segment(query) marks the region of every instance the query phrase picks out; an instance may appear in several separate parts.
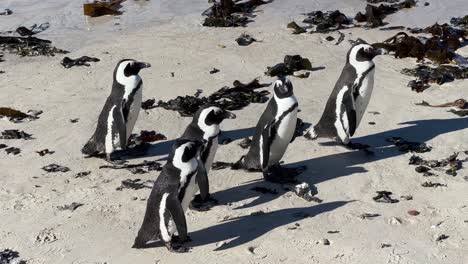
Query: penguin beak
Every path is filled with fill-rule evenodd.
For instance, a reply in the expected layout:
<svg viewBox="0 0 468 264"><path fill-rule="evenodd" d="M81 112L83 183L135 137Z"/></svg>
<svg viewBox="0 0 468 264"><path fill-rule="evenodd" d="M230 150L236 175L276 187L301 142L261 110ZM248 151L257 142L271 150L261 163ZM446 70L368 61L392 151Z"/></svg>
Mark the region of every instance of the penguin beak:
<svg viewBox="0 0 468 264"><path fill-rule="evenodd" d="M151 64L150 63L142 62L137 62L136 65L139 69L147 68L151 67Z"/></svg>
<svg viewBox="0 0 468 264"><path fill-rule="evenodd" d="M233 113L228 111L224 111L223 119L235 119L236 117L237 116Z"/></svg>

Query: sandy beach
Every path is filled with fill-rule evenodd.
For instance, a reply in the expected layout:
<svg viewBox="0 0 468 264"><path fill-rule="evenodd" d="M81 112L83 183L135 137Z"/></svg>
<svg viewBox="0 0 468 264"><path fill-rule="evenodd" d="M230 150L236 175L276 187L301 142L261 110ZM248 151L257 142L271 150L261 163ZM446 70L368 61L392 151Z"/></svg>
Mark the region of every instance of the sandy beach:
<svg viewBox="0 0 468 264"><path fill-rule="evenodd" d="M17 129L32 134L33 140L0 140L4 144L22 149L18 156L0 152L0 249L13 248L28 263L112 264L117 263L375 263L408 264L468 263L468 163L454 177L436 169L434 177L423 177L407 162L413 154L403 152L385 139L399 136L409 141L423 142L432 147L430 152L416 154L428 160L445 158L460 151L459 160L468 159L468 118L456 116L447 109L416 106L421 101L440 103L468 97L467 80L458 80L440 85L434 84L422 93L413 92L406 84L413 78L399 72L417 65L415 58L396 59L389 55L377 57L374 91L367 111L375 111L381 114L366 113L352 140L371 145L372 155L328 143L328 138L310 141L301 136L290 144L283 160L286 167L308 166L298 179L315 187L322 203L305 201L284 186L265 182L261 173L249 173L227 169L210 171L209 178L213 196L221 203L207 212L186 211L191 251L184 254L172 254L164 247L132 249L132 244L143 219L150 188L116 190L125 179L156 180L159 171L136 175L126 170L99 169L108 162L97 158L84 158L80 151L95 129L98 115L111 89L113 68L120 59L130 58L151 63L152 67L141 72L143 80L143 99L169 100L178 96L192 95L200 88L206 96L235 81L248 82L258 77L261 83L272 83L275 79L264 74L266 68L282 61L285 55L298 54L311 60L314 69L306 79L290 77L301 111L298 115L304 122L316 124L345 62L345 56L351 45L348 41L361 38L371 43L385 40L398 32L358 28L343 31L345 39L339 46L324 39L330 35L338 38L338 33L293 35L285 26L293 20L300 22L304 13L316 10L339 10L351 18L365 7L366 2L361 0L339 1L276 0L258 8L252 23L244 28L203 28L201 13L210 6L205 0L183 1L127 1L123 3L123 14L117 17L85 18L82 14L82 1L65 4L58 0L16 2L9 0L0 2L0 8L10 8L14 14L0 17L0 31L49 22L51 28L35 36L51 40L54 46L70 51L69 57L91 56L101 59L89 67L65 68L59 63L65 55L59 54L53 57L21 57L5 52L0 67L0 107L11 107L22 111L43 110L38 120L15 123L0 118L0 130ZM158 159L163 163L174 140L180 136L192 119L161 108L142 110L133 132L154 130L165 135L169 140L155 142L146 156L128 160L132 163ZM468 3L463 0L429 0L429 7L419 3L416 7L389 15L385 20L391 26L425 27L433 24L449 22L450 18L467 15ZM238 118L223 122L221 139L232 138L232 143L219 146L215 161L235 162L248 151L237 145L242 139L253 134L255 125L266 104L254 104L235 112ZM376 203L372 198L381 190L391 191L399 203ZM243 32L261 40L243 48L234 41ZM41 168L52 163L70 167L68 172L47 173ZM279 194L261 194L250 189L257 186L275 189ZM427 181L442 183L447 187L425 188L420 185ZM84 204L74 211L57 209L74 202ZM56 152L50 155L40 156L35 152L46 148ZM363 213L379 214L376 218L361 219ZM468 46L456 51L468 58ZM89 175L76 178L76 173L90 171ZM418 216L408 214L409 209L420 211ZM329 239L330 245L323 245L322 239ZM215 74L208 73L214 68L221 70ZM412 200L400 199L409 195L413 196ZM436 241L443 234L449 238Z"/></svg>

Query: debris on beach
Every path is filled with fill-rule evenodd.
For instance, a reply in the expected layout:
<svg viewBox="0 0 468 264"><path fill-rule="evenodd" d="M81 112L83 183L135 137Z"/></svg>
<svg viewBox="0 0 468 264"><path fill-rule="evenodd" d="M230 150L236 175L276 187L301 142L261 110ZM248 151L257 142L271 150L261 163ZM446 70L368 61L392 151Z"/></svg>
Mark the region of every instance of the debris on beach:
<svg viewBox="0 0 468 264"><path fill-rule="evenodd" d="M57 235L52 231L55 231L51 228L48 228L44 229L36 236L35 241L38 243L43 243L41 244L47 243L51 243L58 240Z"/></svg>
<svg viewBox="0 0 468 264"><path fill-rule="evenodd" d="M50 24L48 23L43 23L39 25L35 24L33 25L29 28L27 28L23 26L18 27L16 30L17 33L21 36L31 36L40 33L44 31L50 27Z"/></svg>
<svg viewBox="0 0 468 264"><path fill-rule="evenodd" d="M397 203L400 201L391 197L392 193L393 192L385 191L377 191L377 196L373 197L373 200L377 202L384 203Z"/></svg>
<svg viewBox="0 0 468 264"><path fill-rule="evenodd" d="M7 148L8 146L4 144L0 144L0 149Z"/></svg>
<svg viewBox="0 0 468 264"><path fill-rule="evenodd" d="M245 138L241 141L240 141L238 145L243 149L248 149L250 146L252 142L252 140L248 137Z"/></svg>
<svg viewBox="0 0 468 264"><path fill-rule="evenodd" d="M218 73L220 70L216 68L214 68L208 73L213 74Z"/></svg>
<svg viewBox="0 0 468 264"><path fill-rule="evenodd" d="M413 196L411 195L403 195L405 196L401 196L399 197L403 200L410 201L408 200L413 200Z"/></svg>
<svg viewBox="0 0 468 264"><path fill-rule="evenodd" d="M14 129L10 129L12 130L5 130L1 132L0 140L1 139L21 139L28 140L32 139L32 135L27 133L23 131L21 131Z"/></svg>
<svg viewBox="0 0 468 264"><path fill-rule="evenodd" d="M406 0L402 2L397 2L389 4L382 4L378 6L367 4L365 10L364 14L360 12L356 14L354 19L358 22L366 22L367 27L374 28L379 27L385 25L383 21L387 15L392 14L402 9L415 7L413 6L417 5L415 0ZM384 2L387 3L389 2Z"/></svg>
<svg viewBox="0 0 468 264"><path fill-rule="evenodd" d="M322 200L314 196L316 194L316 190L314 190L314 194L309 184L304 182L302 183L295 186L295 191L296 195L302 198L307 201L313 201L319 203L323 202L322 201Z"/></svg>
<svg viewBox="0 0 468 264"><path fill-rule="evenodd" d="M260 84L258 79L255 79L246 84L236 80L233 84L234 88L226 87L222 88L207 97L198 97L186 95L187 96L179 96L176 98L165 102L160 100L157 104L153 103L156 101L147 101L143 102L142 107L145 109L149 109L157 107L161 107L165 109L179 112L182 117L191 117L202 106L208 104L215 105L225 110L238 110L249 105L251 103L264 103L268 101L267 95L270 93L267 90L257 91L255 89L267 87L270 84Z"/></svg>
<svg viewBox="0 0 468 264"><path fill-rule="evenodd" d="M52 164L42 167L43 170L50 173L51 172L67 172L71 170L68 167L62 166L55 164Z"/></svg>
<svg viewBox="0 0 468 264"><path fill-rule="evenodd" d="M459 109L468 109L468 102L464 99L458 99L452 102L451 102L439 104L429 104L428 102L424 101L422 101L421 103L417 103L414 105L433 107L456 107Z"/></svg>
<svg viewBox="0 0 468 264"><path fill-rule="evenodd" d="M257 186L250 189L251 190L264 194L271 194L275 195L279 193L278 192L276 189L270 189L265 187Z"/></svg>
<svg viewBox="0 0 468 264"><path fill-rule="evenodd" d="M428 188L437 187L447 187L447 185L445 184L438 183L434 183L430 181L429 182L425 182L420 185L423 187L430 187Z"/></svg>
<svg viewBox="0 0 468 264"><path fill-rule="evenodd" d="M436 67L432 67L425 65L419 65L413 69L405 68L400 72L405 75L417 77L417 79L409 82L408 85L413 90L419 93L430 87L430 84L435 83L439 85L446 83L451 82L457 79L468 79L468 68L466 68L448 65L440 65Z"/></svg>
<svg viewBox="0 0 468 264"><path fill-rule="evenodd" d="M155 105L156 101L153 97L153 99L148 99L142 102L142 106L141 104L142 109L147 110L148 110L158 107Z"/></svg>
<svg viewBox="0 0 468 264"><path fill-rule="evenodd" d="M267 71L265 73L266 75L271 76L281 76L292 75L296 71L305 70L309 70L309 71L313 70L312 65L309 59L305 58L303 58L299 55L286 55L284 58L284 62L276 64L276 65L271 67L267 67Z"/></svg>
<svg viewBox="0 0 468 264"><path fill-rule="evenodd" d="M424 143L414 142L407 141L400 137L391 137L393 138L386 139L386 141L392 143L397 147L399 151L404 152L413 152L422 153L431 151L432 147L428 146Z"/></svg>
<svg viewBox="0 0 468 264"><path fill-rule="evenodd" d="M121 191L124 189L130 189L137 190L145 188L147 188L151 189L152 187L152 181L148 181L144 182L140 179L127 179L121 182L121 186L116 188L116 190Z"/></svg>
<svg viewBox="0 0 468 264"><path fill-rule="evenodd" d="M92 3L87 3L83 4L84 14L85 16L96 17L107 15L120 15L123 13L117 9L121 8L120 7L120 5L124 0L102 1L96 1Z"/></svg>
<svg viewBox="0 0 468 264"><path fill-rule="evenodd" d="M239 46L247 46L253 43L254 42L260 42L258 41L250 35L245 33L243 33L235 40Z"/></svg>
<svg viewBox="0 0 468 264"><path fill-rule="evenodd" d="M134 145L142 143L140 142L146 143L158 141L162 140L166 140L167 138L166 136L153 130L152 131L142 130L141 130L139 135L136 134L132 134L129 139L129 145Z"/></svg>
<svg viewBox="0 0 468 264"><path fill-rule="evenodd" d="M20 153L22 151L18 148L14 147L9 147L11 148L6 148L5 151L7 154L11 154L16 155Z"/></svg>
<svg viewBox="0 0 468 264"><path fill-rule="evenodd" d="M35 152L41 156L50 155L54 153L55 153L55 151L51 151L48 149L42 149L44 150L37 151Z"/></svg>
<svg viewBox="0 0 468 264"><path fill-rule="evenodd" d="M94 57L84 56L83 56L76 59L72 59L68 57L64 57L61 62L61 66L62 65L66 68L70 68L74 66L88 66L86 67L92 66L87 62L98 62L101 60L99 59Z"/></svg>
<svg viewBox="0 0 468 264"><path fill-rule="evenodd" d="M10 15L14 12L12 10L8 9L4 9L4 11L0 12L0 15Z"/></svg>
<svg viewBox="0 0 468 264"><path fill-rule="evenodd" d="M319 239L321 240L317 241L317 244L328 245L330 245L330 241L328 239L324 238L325 239Z"/></svg>
<svg viewBox="0 0 468 264"><path fill-rule="evenodd" d="M416 172L419 173L423 173L424 178L425 177L433 176L435 175L431 172L430 171L431 169L425 166L417 166L415 169Z"/></svg>
<svg viewBox="0 0 468 264"><path fill-rule="evenodd" d="M246 26L249 21L248 15L254 12L257 7L264 4L269 3L262 0L248 0L240 2L231 0L212 0L213 6L203 12L202 15L206 17L203 23L203 26L210 27L240 27Z"/></svg>
<svg viewBox="0 0 468 264"><path fill-rule="evenodd" d="M76 118L68 120L71 122L69 123L75 123L79 122L79 118Z"/></svg>
<svg viewBox="0 0 468 264"><path fill-rule="evenodd" d="M463 17L453 17L450 21L451 24L457 27L464 28L464 29L468 29L468 15L467 15Z"/></svg>
<svg viewBox="0 0 468 264"><path fill-rule="evenodd" d="M219 170L229 168L233 169L232 168L234 164L234 163L219 161L215 161L217 162L213 162L211 168L213 170Z"/></svg>
<svg viewBox="0 0 468 264"><path fill-rule="evenodd" d="M26 264L27 262L23 260L21 260L19 256L19 252L9 249L5 249L1 251L0 252L0 264Z"/></svg>
<svg viewBox="0 0 468 264"><path fill-rule="evenodd" d="M468 116L468 110L456 110L450 109L452 110L446 111L452 113L460 117L463 117Z"/></svg>
<svg viewBox="0 0 468 264"><path fill-rule="evenodd" d="M314 29L310 33L326 33L337 30L345 28L343 25L347 25L351 24L351 20L349 19L342 13L338 10L333 11L329 11L325 12L319 11L314 11L309 13L303 14L307 16L302 22L308 24Z"/></svg>
<svg viewBox="0 0 468 264"><path fill-rule="evenodd" d="M449 238L450 237L444 234L442 234L436 238L436 242L440 242Z"/></svg>
<svg viewBox="0 0 468 264"><path fill-rule="evenodd" d="M64 50L51 46L51 41L34 37L26 37L4 36L0 36L0 49L9 51L10 53L18 55L22 57L27 56L53 56L56 54L65 54L69 51Z"/></svg>
<svg viewBox="0 0 468 264"><path fill-rule="evenodd" d="M143 162L135 164L121 164L103 165L98 168L103 169L103 168L114 169L125 169L129 170L132 174L142 174L147 173L151 171L161 171L163 166L159 163L155 161L148 161L144 160Z"/></svg>
<svg viewBox="0 0 468 264"><path fill-rule="evenodd" d="M8 120L12 122L17 123L27 120L29 121L38 119L40 114L42 114L42 110L30 110L26 113L23 112L12 108L6 107L0 107L0 117L4 117L8 118Z"/></svg>
<svg viewBox="0 0 468 264"><path fill-rule="evenodd" d="M287 29L288 28L293 30L293 34L300 34L308 32L306 30L306 29L298 25L296 22L293 21L291 22L287 25Z"/></svg>
<svg viewBox="0 0 468 264"><path fill-rule="evenodd" d="M420 157L415 155L411 156L409 161L409 165L415 165L420 167L439 168L443 168L448 166L448 169L445 170L446 174L453 176L457 176L457 171L461 169L462 167L462 163L466 161L468 161L468 158L467 158L463 160L458 159L459 153L460 152L457 152L444 159L440 160L424 160L424 159Z"/></svg>
<svg viewBox="0 0 468 264"><path fill-rule="evenodd" d="M364 213L360 215L359 214L359 218L364 219L372 219L376 217L379 217L380 215L381 214L373 213Z"/></svg>
<svg viewBox="0 0 468 264"><path fill-rule="evenodd" d="M92 171L82 171L84 172L80 172L76 174L75 174L74 178L81 178L86 176L92 173L90 172Z"/></svg>
<svg viewBox="0 0 468 264"><path fill-rule="evenodd" d="M79 203L74 202L68 205L61 206L57 206L57 209L61 211L68 210L73 211L77 209L77 208L82 206L85 204Z"/></svg>

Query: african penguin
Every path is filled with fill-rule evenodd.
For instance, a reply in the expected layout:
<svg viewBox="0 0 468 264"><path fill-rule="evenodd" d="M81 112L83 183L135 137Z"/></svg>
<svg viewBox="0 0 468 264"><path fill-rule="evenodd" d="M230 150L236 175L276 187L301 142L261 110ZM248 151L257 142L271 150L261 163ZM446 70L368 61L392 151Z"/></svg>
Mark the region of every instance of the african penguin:
<svg viewBox="0 0 468 264"><path fill-rule="evenodd" d="M202 176L206 178L206 172L199 159L200 152L207 141L194 141L186 139L177 139L173 146L167 162L164 166L161 173L155 182L148 200L146 211L142 225L134 242L133 248L144 248L148 242L155 241L161 239L169 250L175 252L186 252L187 248L182 247L182 243L189 241L185 213L194 196L198 190L198 182Z"/></svg>
<svg viewBox="0 0 468 264"><path fill-rule="evenodd" d="M266 109L263 113L258 122L252 142L249 150L243 161L243 168L249 170L262 170L265 180L275 182L289 182L288 175L283 174L279 163L285 152L290 142L294 140L295 131L297 120L298 102L293 93L293 85L287 78L279 78L274 85L274 95L268 104Z"/></svg>
<svg viewBox="0 0 468 264"><path fill-rule="evenodd" d="M129 136L131 135L132 131L138 117L141 106L142 96L142 80L139 74L139 70L152 66L148 63L140 62L130 59L124 59L118 63L113 73L113 83L111 93L107 99L98 119L97 127L93 135L81 150L84 155L93 155L105 152L107 160L111 161L111 155L116 148L126 149Z"/></svg>
<svg viewBox="0 0 468 264"><path fill-rule="evenodd" d="M220 124L223 120L236 118L235 114L212 105L204 105L195 114L193 119L186 129L181 138L193 140L200 140L205 139L207 143L204 149L201 153L201 160L205 167L208 174L216 153L218 145L218 137L220 133ZM210 196L209 191L208 179L199 182L200 188L200 196L196 195L194 202L191 203L191 209L201 209L200 207L206 202L211 201L216 202L216 200ZM202 183L206 183L206 186L201 186Z"/></svg>
<svg viewBox="0 0 468 264"><path fill-rule="evenodd" d="M350 138L355 132L361 121L370 100L374 84L374 79L375 65L372 59L378 55L384 54L385 50L375 48L368 44L361 41L353 46L347 54L346 63L338 80L328 100L322 116L318 123L307 132L305 137L309 139L314 139L318 137L323 137L334 138L351 148L362 148L369 147L362 144L351 144Z"/></svg>

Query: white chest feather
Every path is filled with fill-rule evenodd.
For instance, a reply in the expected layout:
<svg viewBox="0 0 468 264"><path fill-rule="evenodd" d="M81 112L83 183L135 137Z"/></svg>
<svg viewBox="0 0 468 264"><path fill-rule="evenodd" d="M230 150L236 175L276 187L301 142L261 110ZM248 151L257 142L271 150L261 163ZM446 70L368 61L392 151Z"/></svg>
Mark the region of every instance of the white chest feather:
<svg viewBox="0 0 468 264"><path fill-rule="evenodd" d="M211 149L210 147L209 152L209 154L206 161L204 165L207 173L209 172L215 156L218 146L218 137L216 137L212 139Z"/></svg>
<svg viewBox="0 0 468 264"><path fill-rule="evenodd" d="M173 164L176 168L180 169L180 183L179 187L178 192L182 191L182 187L186 186L185 193L184 197L181 203L184 211L187 209L190 202L193 198L195 194L198 190L198 186L195 182L196 174L196 169L197 171L199 161L195 157L187 162L183 162L179 159L174 158Z"/></svg>
<svg viewBox="0 0 468 264"><path fill-rule="evenodd" d="M275 122L278 122L276 134L271 146L270 147L270 156L268 164L272 165L280 161L284 154L291 140L294 135L297 121L297 106L291 112L290 110L297 102L296 96L292 96L287 98L280 99L275 96L275 99L277 103L278 109L277 113L275 117ZM290 111L286 114L284 113Z"/></svg>
<svg viewBox="0 0 468 264"><path fill-rule="evenodd" d="M357 122L356 127L359 125L365 112L368 105L369 104L373 89L374 83L374 76L375 70L371 70L363 79L362 84L360 88L359 89L359 95L356 99L355 102L355 107L357 118L356 116Z"/></svg>
<svg viewBox="0 0 468 264"><path fill-rule="evenodd" d="M127 141L130 136L132 132L136 122L138 118L141 107L142 99L142 88L144 87L140 87L138 91L135 94L133 98L133 102L130 107L126 126L127 139Z"/></svg>

